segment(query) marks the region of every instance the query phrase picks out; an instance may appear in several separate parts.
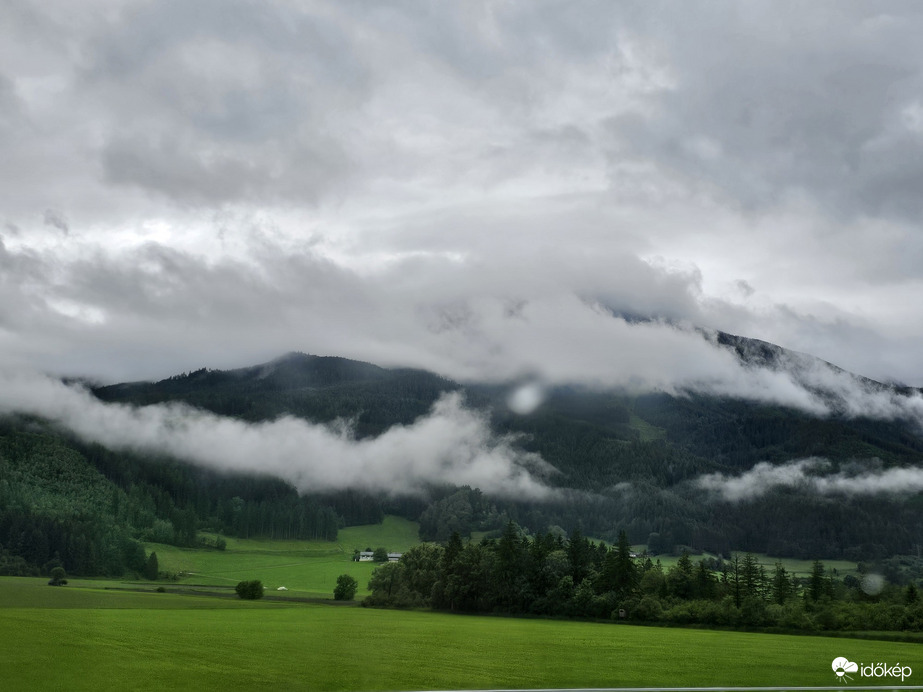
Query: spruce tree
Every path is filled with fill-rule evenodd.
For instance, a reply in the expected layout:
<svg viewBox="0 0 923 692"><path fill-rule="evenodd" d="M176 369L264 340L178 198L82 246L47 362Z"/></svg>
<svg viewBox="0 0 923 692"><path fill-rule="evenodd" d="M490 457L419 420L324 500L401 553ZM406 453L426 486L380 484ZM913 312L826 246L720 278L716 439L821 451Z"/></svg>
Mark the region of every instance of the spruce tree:
<svg viewBox="0 0 923 692"><path fill-rule="evenodd" d="M159 568L158 559L155 552L152 552L148 558L144 568L144 577L149 580L157 580L159 573Z"/></svg>

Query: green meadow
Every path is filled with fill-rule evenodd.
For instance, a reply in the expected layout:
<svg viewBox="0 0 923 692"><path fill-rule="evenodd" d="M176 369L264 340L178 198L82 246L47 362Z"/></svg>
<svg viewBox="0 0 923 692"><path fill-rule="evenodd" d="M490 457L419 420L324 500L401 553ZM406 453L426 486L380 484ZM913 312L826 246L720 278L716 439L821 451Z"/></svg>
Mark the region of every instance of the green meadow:
<svg viewBox="0 0 923 692"><path fill-rule="evenodd" d="M260 579L269 594L283 585L293 595L316 597L331 597L338 576L345 573L355 577L363 594L375 564L368 562L358 563L351 560L352 554L337 550L321 556L308 545L287 550L267 550L256 546L228 546L227 551L207 551L156 544L146 544L147 549L156 552L161 571L179 574L177 585L195 584L213 586L233 587L241 580ZM175 582L164 582L167 589Z"/></svg>
<svg viewBox="0 0 923 692"><path fill-rule="evenodd" d="M897 662L923 670L923 649L918 644L750 633L644 627L614 624L484 617L273 601L244 602L234 598L104 590L113 583L76 580L66 587L48 587L41 579L1 578L0 583L0 631L3 689L138 690L188 689L255 690L350 690L645 686L797 686L837 684L829 663L838 655L860 662Z"/></svg>
<svg viewBox="0 0 923 692"><path fill-rule="evenodd" d="M302 597L331 598L339 574L351 574L359 584L359 596L365 595L369 578L376 565L370 562L357 563L352 560L354 550L382 546L393 552L401 552L418 543L418 523L387 515L381 524L345 528L340 531L337 542L317 541L279 541L227 538L224 551L183 548L169 545L148 543L145 549L156 552L160 570L180 575L176 585L199 585L232 587L242 580L260 579L269 593ZM277 592L280 586L285 586L288 592Z"/></svg>
<svg viewBox="0 0 923 692"><path fill-rule="evenodd" d="M636 626L617 624L452 615L440 613L368 609L330 601L337 576L348 572L359 581L361 599L375 564L352 562L353 549L382 547L401 552L418 542L416 523L388 516L381 525L343 528L337 542L228 539L225 551L147 544L147 550L156 550L161 570L181 574L177 581L141 582L71 579L66 587L49 587L44 579L0 577L0 659L3 690L71 689L76 690L139 689L348 690L651 686L797 686L837 684L829 663L840 655L859 662L893 662L923 669L923 648L914 643ZM233 585L244 579L261 579L268 590L266 600L242 601L233 594ZM786 567L798 571L811 567L787 561Z"/></svg>
<svg viewBox="0 0 923 692"><path fill-rule="evenodd" d="M757 562L763 566L770 575L777 563L781 563L788 573L800 577L807 577L811 574L814 561L805 559L781 558L759 553L754 553ZM841 578L848 574L857 574L857 563L845 560L821 560L827 572ZM660 560L665 571L678 563L679 557L671 555L658 555L651 557L652 561ZM717 557L713 554L705 553L701 555L690 555L691 560L695 563L704 557ZM632 546L640 553L647 547L643 545ZM742 558L744 553L739 553Z"/></svg>
<svg viewBox="0 0 923 692"><path fill-rule="evenodd" d="M384 547L393 552L403 552L420 543L418 522L408 520L397 516L386 515L381 524L375 524L343 528L339 531L337 542L351 554L353 549L363 550L368 547Z"/></svg>

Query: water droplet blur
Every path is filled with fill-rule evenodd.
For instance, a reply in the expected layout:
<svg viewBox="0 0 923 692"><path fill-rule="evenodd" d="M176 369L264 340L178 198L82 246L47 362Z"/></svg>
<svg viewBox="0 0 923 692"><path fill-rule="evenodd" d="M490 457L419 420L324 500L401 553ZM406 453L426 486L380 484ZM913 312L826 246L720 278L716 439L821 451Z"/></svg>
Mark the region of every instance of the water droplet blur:
<svg viewBox="0 0 923 692"><path fill-rule="evenodd" d="M882 575L869 573L862 577L861 588L867 595L879 595L883 589L886 581Z"/></svg>
<svg viewBox="0 0 923 692"><path fill-rule="evenodd" d="M544 388L539 383L529 383L519 387L511 393L507 401L508 407L515 413L521 415L529 415L539 407L545 398Z"/></svg>

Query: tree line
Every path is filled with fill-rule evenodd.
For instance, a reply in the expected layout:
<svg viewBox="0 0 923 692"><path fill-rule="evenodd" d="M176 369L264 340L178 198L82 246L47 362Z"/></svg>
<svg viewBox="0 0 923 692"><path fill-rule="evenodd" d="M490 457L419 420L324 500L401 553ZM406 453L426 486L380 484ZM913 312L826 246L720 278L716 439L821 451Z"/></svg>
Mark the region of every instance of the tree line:
<svg viewBox="0 0 923 692"><path fill-rule="evenodd" d="M383 564L374 571L368 586L371 593L363 603L369 606L420 607L459 612L586 618L638 622L780 628L794 630L917 630L923 628L923 603L914 582L902 588L871 576L864 580L849 574L842 579L816 560L808 577L795 576L779 562L769 571L749 553L721 561L709 557L695 561L685 552L674 565L665 570L660 561L633 556L626 533L620 532L616 546L592 542L575 530L567 539L550 533L528 536L510 521L499 538L464 542L456 532L443 544L423 544L406 551L399 562Z"/></svg>

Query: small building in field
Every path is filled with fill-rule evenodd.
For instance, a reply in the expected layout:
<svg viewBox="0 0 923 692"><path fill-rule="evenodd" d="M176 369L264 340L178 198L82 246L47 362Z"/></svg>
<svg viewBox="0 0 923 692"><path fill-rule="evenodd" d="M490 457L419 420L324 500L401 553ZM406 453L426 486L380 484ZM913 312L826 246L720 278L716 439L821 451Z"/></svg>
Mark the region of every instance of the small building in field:
<svg viewBox="0 0 923 692"><path fill-rule="evenodd" d="M374 560L374 551L360 551L354 559L359 562L370 561ZM387 553L387 561L392 562L398 562L403 554L393 552L391 553Z"/></svg>

